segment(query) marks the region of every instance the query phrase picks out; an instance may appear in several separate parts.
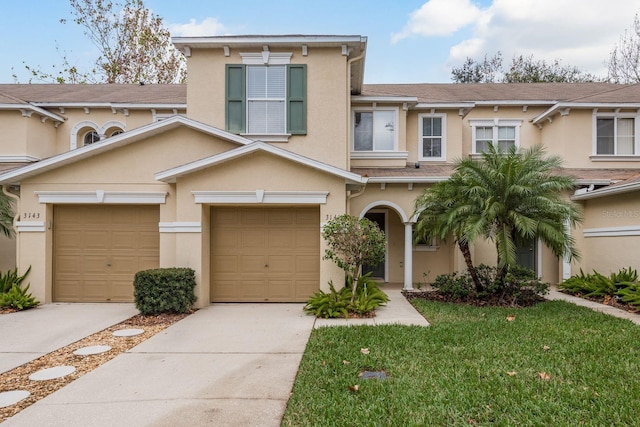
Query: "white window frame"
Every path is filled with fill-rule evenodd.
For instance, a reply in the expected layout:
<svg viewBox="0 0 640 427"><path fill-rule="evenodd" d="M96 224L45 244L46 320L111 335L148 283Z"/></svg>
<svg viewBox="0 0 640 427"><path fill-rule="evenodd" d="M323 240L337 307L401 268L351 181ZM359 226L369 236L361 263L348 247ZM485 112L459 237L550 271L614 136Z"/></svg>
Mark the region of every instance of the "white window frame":
<svg viewBox="0 0 640 427"><path fill-rule="evenodd" d="M384 156L389 153L398 153L399 127L399 107L353 107L351 114L351 148L352 156L361 157L362 153L366 153L365 157L369 157ZM375 113L384 111L386 112L390 111L394 113L394 122L396 127L394 133L393 150L375 150L375 139L373 142L373 150L355 150L355 119L356 113L369 112L373 113L373 121L375 124Z"/></svg>
<svg viewBox="0 0 640 427"><path fill-rule="evenodd" d="M477 155L481 155L482 153L477 151L476 142L476 128L481 127L493 127L493 137L492 139L494 147L498 140L498 127L515 127L515 145L516 149L520 149L520 131L523 120L509 120L499 119L495 119L481 120L471 120L469 121L472 128L472 154Z"/></svg>
<svg viewBox="0 0 640 427"><path fill-rule="evenodd" d="M248 132L247 135L285 135L287 127L287 80L288 78L286 65L276 64L278 65L266 64L252 64L247 66L245 85L246 91L246 104L245 109L247 130L251 127L250 112L250 107L251 101L259 101L268 103L271 102L277 102L282 103L283 117L283 125L281 130L276 132ZM284 72L284 91L281 97L265 97L255 98L249 96L249 67L265 67L266 69L278 67L283 68Z"/></svg>
<svg viewBox="0 0 640 427"><path fill-rule="evenodd" d="M432 252L437 251L440 247L437 237L433 237L429 243L418 243L413 245L413 252ZM416 224L413 224L412 231L412 236L415 232Z"/></svg>
<svg viewBox="0 0 640 427"><path fill-rule="evenodd" d="M592 157L600 159L612 158L616 159L631 158L636 158L640 157L640 140L639 136L640 126L640 114L631 112L624 113L616 112L603 113L593 112L592 129ZM597 119L614 119L614 154L597 154ZM634 119L634 154L618 154L617 127L617 119L630 119Z"/></svg>
<svg viewBox="0 0 640 427"><path fill-rule="evenodd" d="M418 133L419 137L418 146L418 157L419 161L442 161L446 160L446 114L438 113L439 114L431 113L429 114L425 113L418 115ZM441 120L442 135L441 136L441 156L437 157L426 157L422 154L424 153L423 148L424 139L423 130L424 130L423 123L423 118L440 118Z"/></svg>

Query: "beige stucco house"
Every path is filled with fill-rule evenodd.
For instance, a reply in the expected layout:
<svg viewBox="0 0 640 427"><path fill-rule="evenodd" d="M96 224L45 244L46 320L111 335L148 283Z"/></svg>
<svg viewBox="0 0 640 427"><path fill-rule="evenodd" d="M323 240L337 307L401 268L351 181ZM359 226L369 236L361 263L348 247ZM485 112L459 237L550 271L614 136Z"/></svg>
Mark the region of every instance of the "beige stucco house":
<svg viewBox="0 0 640 427"><path fill-rule="evenodd" d="M526 147L539 143L565 159L565 171L577 178L578 186L571 197L584 207L585 223L572 232L582 252L582 260L570 263L557 259L537 240L519 249L520 262L533 268L545 280L556 283L580 269L608 272L637 263L640 244L640 86L604 84L445 84L363 85L367 38L360 36L240 36L177 38L173 41L188 59L188 85L0 85L0 185L17 203L16 240L2 243L3 270L16 264L21 272L32 266L29 278L34 295L43 302L132 301L132 275L146 268L182 266L196 270L198 305L235 301L305 301L315 290L343 281L342 271L322 257L326 245L320 236L323 223L343 213L369 217L382 227L387 237L387 260L374 269L374 275L385 282L403 283L407 290L425 278L465 268L453 241L412 242L414 199L426 188L449 177L456 159L477 155L490 145ZM475 262L496 263L492 245L481 242L473 247Z"/></svg>

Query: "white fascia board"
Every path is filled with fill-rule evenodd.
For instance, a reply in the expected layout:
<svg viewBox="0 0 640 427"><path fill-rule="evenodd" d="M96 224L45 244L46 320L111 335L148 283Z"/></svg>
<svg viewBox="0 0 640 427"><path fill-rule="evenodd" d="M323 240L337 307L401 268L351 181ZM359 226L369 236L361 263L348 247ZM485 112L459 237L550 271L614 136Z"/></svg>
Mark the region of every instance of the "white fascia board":
<svg viewBox="0 0 640 427"><path fill-rule="evenodd" d="M182 125L224 139L244 145L254 141L187 118L183 116L175 115L165 120L145 125L87 146L82 147L45 159L39 162L0 174L0 184L18 184L20 180L86 158L126 145L146 137L154 136L167 130L173 129Z"/></svg>
<svg viewBox="0 0 640 427"><path fill-rule="evenodd" d="M598 185L602 186L603 185L610 185L614 182L610 179L591 179L585 178L583 179L576 179L575 182L576 185Z"/></svg>
<svg viewBox="0 0 640 427"><path fill-rule="evenodd" d="M482 100L480 101L475 101L476 105L481 105L485 106L487 105L492 106L496 105L517 106L538 106L555 105L559 101L551 100Z"/></svg>
<svg viewBox="0 0 640 427"><path fill-rule="evenodd" d="M111 108L142 109L186 109L188 105L179 103L166 104L156 103L120 103L104 102L100 103L92 102L41 102L32 104L35 106L46 108L56 108L60 107L65 108Z"/></svg>
<svg viewBox="0 0 640 427"><path fill-rule="evenodd" d="M417 103L414 108L417 109L458 109L463 108L468 109L473 108L477 105L474 103Z"/></svg>
<svg viewBox="0 0 640 427"><path fill-rule="evenodd" d="M611 187L607 187L582 194L572 196L570 200L583 200L597 198L602 197L631 192L640 190L640 182L633 182L635 183L623 184L618 185Z"/></svg>
<svg viewBox="0 0 640 427"><path fill-rule="evenodd" d="M65 118L56 114L50 112L34 104L0 104L0 110L28 110L33 112L41 116L46 117L55 121L64 122Z"/></svg>
<svg viewBox="0 0 640 427"><path fill-rule="evenodd" d="M592 109L597 108L614 109L618 108L625 109L640 109L640 103L590 103L568 102L562 102L556 104L541 114L531 120L532 124L536 124L555 114L558 110L568 108Z"/></svg>
<svg viewBox="0 0 640 427"><path fill-rule="evenodd" d="M392 103L405 103L403 102L412 103L417 103L418 99L417 97L401 96L370 96L355 95L351 96L352 103L363 102Z"/></svg>
<svg viewBox="0 0 640 427"><path fill-rule="evenodd" d="M451 177L445 176L425 176L423 177L371 177L368 179L368 183L385 183L389 184L398 183L434 183L446 181Z"/></svg>
<svg viewBox="0 0 640 427"><path fill-rule="evenodd" d="M367 179L357 174L317 161L265 143L260 141L256 141L242 147L234 149L184 165L155 174L155 180L162 181L168 183L175 183L178 177L198 171L214 165L218 164L258 151L268 152L272 154L318 170L344 178L345 180L357 183L366 183Z"/></svg>
<svg viewBox="0 0 640 427"><path fill-rule="evenodd" d="M315 36L293 35L265 35L263 36L257 35L255 36L237 36L185 37L172 37L172 43L178 48L186 46L193 47L213 48L218 47L222 48L225 45L234 45L238 46L259 44L272 45L277 45L306 44L312 46L337 46L343 44L366 43L368 37L356 35L350 35L346 36L340 35Z"/></svg>

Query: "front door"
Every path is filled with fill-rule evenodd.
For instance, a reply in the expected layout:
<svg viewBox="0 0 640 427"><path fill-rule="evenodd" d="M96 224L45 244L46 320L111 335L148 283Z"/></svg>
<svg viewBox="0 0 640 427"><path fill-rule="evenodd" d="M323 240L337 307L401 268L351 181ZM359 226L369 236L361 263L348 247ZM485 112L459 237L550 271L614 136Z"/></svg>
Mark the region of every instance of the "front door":
<svg viewBox="0 0 640 427"><path fill-rule="evenodd" d="M374 266L366 265L362 266L362 275L372 271L372 277L378 279L385 280L385 263L384 261ZM385 224L386 212L368 212L364 217L377 224L381 231L386 234L385 229Z"/></svg>
<svg viewBox="0 0 640 427"><path fill-rule="evenodd" d="M535 272L536 270L536 253L535 249L536 243L536 239L529 239L524 241L516 242L516 260L518 265L532 270Z"/></svg>

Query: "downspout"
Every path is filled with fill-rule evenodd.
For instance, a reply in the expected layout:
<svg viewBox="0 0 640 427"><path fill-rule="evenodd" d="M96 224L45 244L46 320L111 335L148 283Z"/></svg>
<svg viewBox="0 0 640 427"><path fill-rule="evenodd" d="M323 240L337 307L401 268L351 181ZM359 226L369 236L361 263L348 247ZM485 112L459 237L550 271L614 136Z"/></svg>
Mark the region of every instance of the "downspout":
<svg viewBox="0 0 640 427"><path fill-rule="evenodd" d="M349 84L348 86L347 99L347 118L346 141L347 141L346 148L346 153L347 165L348 170L351 170L350 148L351 124L351 89L350 85L351 81L351 64L356 61L362 60L365 55L365 50L361 54L353 58L347 59L347 80ZM347 213L350 213L350 203L352 199L363 194L366 187L366 182L361 189L355 193L350 193L347 197L345 209Z"/></svg>
<svg viewBox="0 0 640 427"><path fill-rule="evenodd" d="M19 208L20 197L15 194L10 192L7 185L1 185L2 193L14 201L15 210L14 214L13 223L14 234L16 245L16 257L15 262L17 268L18 263L19 245L20 239L18 239L17 223L20 217Z"/></svg>

